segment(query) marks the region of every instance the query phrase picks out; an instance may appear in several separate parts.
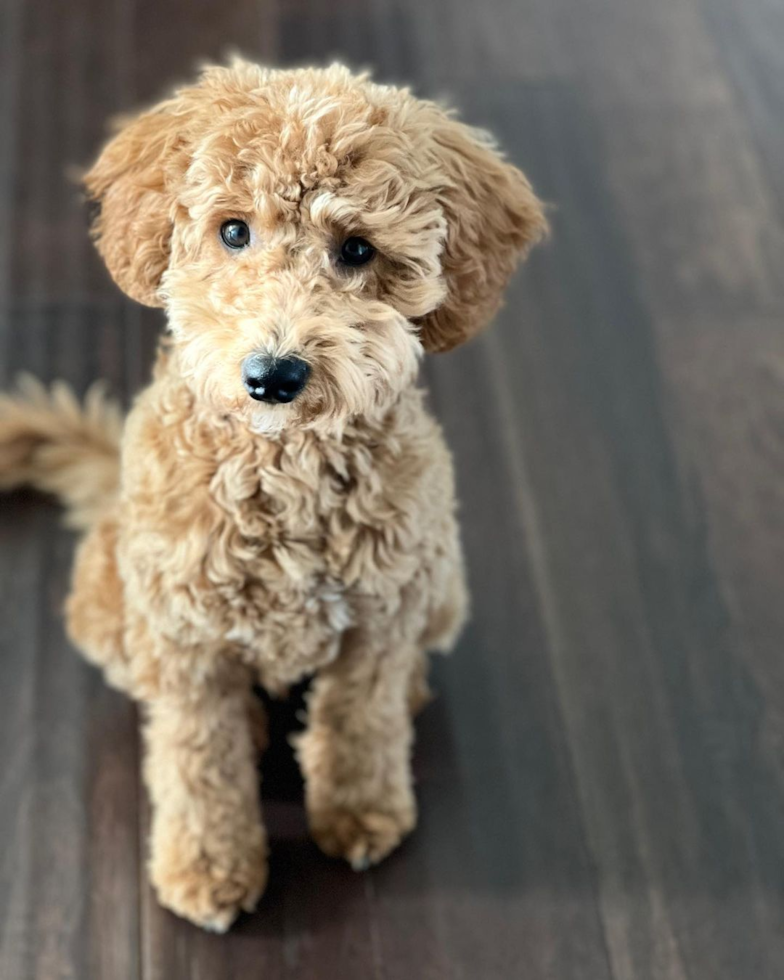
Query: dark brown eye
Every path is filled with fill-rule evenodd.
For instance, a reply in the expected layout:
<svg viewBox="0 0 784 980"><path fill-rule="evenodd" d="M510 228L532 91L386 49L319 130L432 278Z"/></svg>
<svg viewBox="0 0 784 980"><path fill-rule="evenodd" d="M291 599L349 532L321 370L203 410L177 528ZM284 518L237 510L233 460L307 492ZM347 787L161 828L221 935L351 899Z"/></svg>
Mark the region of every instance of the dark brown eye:
<svg viewBox="0 0 784 980"><path fill-rule="evenodd" d="M250 242L250 230L246 222L238 219L230 219L222 224L220 230L220 234L223 241L229 248L236 249L241 249L247 246Z"/></svg>
<svg viewBox="0 0 784 980"><path fill-rule="evenodd" d="M340 253L341 261L346 265L354 267L360 266L365 264L371 260L375 254L375 249L368 241L360 237L349 237L343 242Z"/></svg>

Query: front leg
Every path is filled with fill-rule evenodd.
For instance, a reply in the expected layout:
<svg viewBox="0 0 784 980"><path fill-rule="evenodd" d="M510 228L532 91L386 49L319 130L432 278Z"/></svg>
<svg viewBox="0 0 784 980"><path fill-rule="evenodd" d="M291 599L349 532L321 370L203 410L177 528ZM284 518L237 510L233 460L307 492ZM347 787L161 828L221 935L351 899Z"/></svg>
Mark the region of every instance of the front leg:
<svg viewBox="0 0 784 980"><path fill-rule="evenodd" d="M255 748L248 708L248 689L240 686L222 686L218 681L193 694L161 697L149 705L145 775L153 807L150 870L161 903L196 924L215 931L225 931L241 910L253 910L264 888L267 874L265 834L261 820Z"/></svg>
<svg viewBox="0 0 784 980"><path fill-rule="evenodd" d="M318 674L308 701L309 729L298 739L298 753L306 783L306 802L312 836L327 855L344 857L358 870L383 859L416 824L416 810L410 766L413 733L409 698L410 680L422 654L416 647L376 635L355 631L347 635L338 661Z"/></svg>

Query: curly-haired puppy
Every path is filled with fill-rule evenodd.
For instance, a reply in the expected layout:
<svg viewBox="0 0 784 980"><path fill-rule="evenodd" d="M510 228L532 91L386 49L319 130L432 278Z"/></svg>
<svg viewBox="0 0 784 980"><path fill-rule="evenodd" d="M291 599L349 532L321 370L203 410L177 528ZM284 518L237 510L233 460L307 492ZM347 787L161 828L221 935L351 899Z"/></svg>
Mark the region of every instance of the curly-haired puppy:
<svg viewBox="0 0 784 980"><path fill-rule="evenodd" d="M167 310L168 331L149 387L138 397L126 421L95 391L81 408L64 386L48 392L32 381L0 404L0 481L6 486L26 482L61 495L73 522L87 532L79 547L67 611L69 635L107 679L145 705L146 780L153 806L150 872L162 903L201 926L224 931L241 909L253 909L265 885L267 850L258 794L255 683L275 693L311 674L307 729L297 742L312 833L326 854L346 857L357 869L384 858L416 824L410 767L413 710L426 696L425 653L451 647L465 617L466 600L449 453L415 383L422 353L453 348L486 325L519 258L546 230L542 208L525 177L500 157L488 137L406 90L378 85L341 68L270 71L240 61L214 68L149 111L124 119L84 181L96 206L94 239L112 277L131 298Z"/></svg>

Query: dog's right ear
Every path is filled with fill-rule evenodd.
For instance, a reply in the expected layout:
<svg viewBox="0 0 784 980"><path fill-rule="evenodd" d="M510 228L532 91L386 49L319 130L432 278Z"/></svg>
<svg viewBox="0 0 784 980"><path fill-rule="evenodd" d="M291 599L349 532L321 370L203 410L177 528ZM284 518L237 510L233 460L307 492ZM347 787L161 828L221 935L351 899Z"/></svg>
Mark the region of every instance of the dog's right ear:
<svg viewBox="0 0 784 980"><path fill-rule="evenodd" d="M173 98L137 116L118 120L116 134L104 148L96 162L83 178L84 187L96 210L91 230L97 247L113 279L127 295L146 306L163 306L159 291L161 278L168 265L173 222L177 204L176 190L189 163L189 124L194 109L193 89L180 92Z"/></svg>

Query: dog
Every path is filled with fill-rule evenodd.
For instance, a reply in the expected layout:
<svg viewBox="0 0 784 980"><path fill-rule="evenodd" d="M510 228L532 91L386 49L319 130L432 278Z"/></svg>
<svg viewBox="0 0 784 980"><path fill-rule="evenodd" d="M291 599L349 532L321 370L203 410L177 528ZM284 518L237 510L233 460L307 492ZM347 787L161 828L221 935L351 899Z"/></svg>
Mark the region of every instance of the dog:
<svg viewBox="0 0 784 980"><path fill-rule="evenodd" d="M0 482L6 488L26 484L60 495L72 524L82 530L66 612L69 637L112 683L142 704L146 750L144 773L152 805L149 871L161 904L204 928L224 932L242 910L253 910L267 883L267 844L260 811L256 757L264 736L254 684L275 694L310 676L307 729L296 740L311 834L324 852L363 868L384 858L416 824L410 765L414 712L427 699L426 656L452 648L466 617L467 599L450 454L415 382L423 352L447 351L478 333L491 320L515 265L546 232L545 212L526 177L501 156L489 136L462 123L442 107L335 65L322 69L270 70L240 60L211 68L151 110L123 119L85 178L97 248L117 286L139 303L166 309L168 324L150 386L138 396L127 418L97 389L81 405L63 384L46 389L30 379L0 401Z"/></svg>

